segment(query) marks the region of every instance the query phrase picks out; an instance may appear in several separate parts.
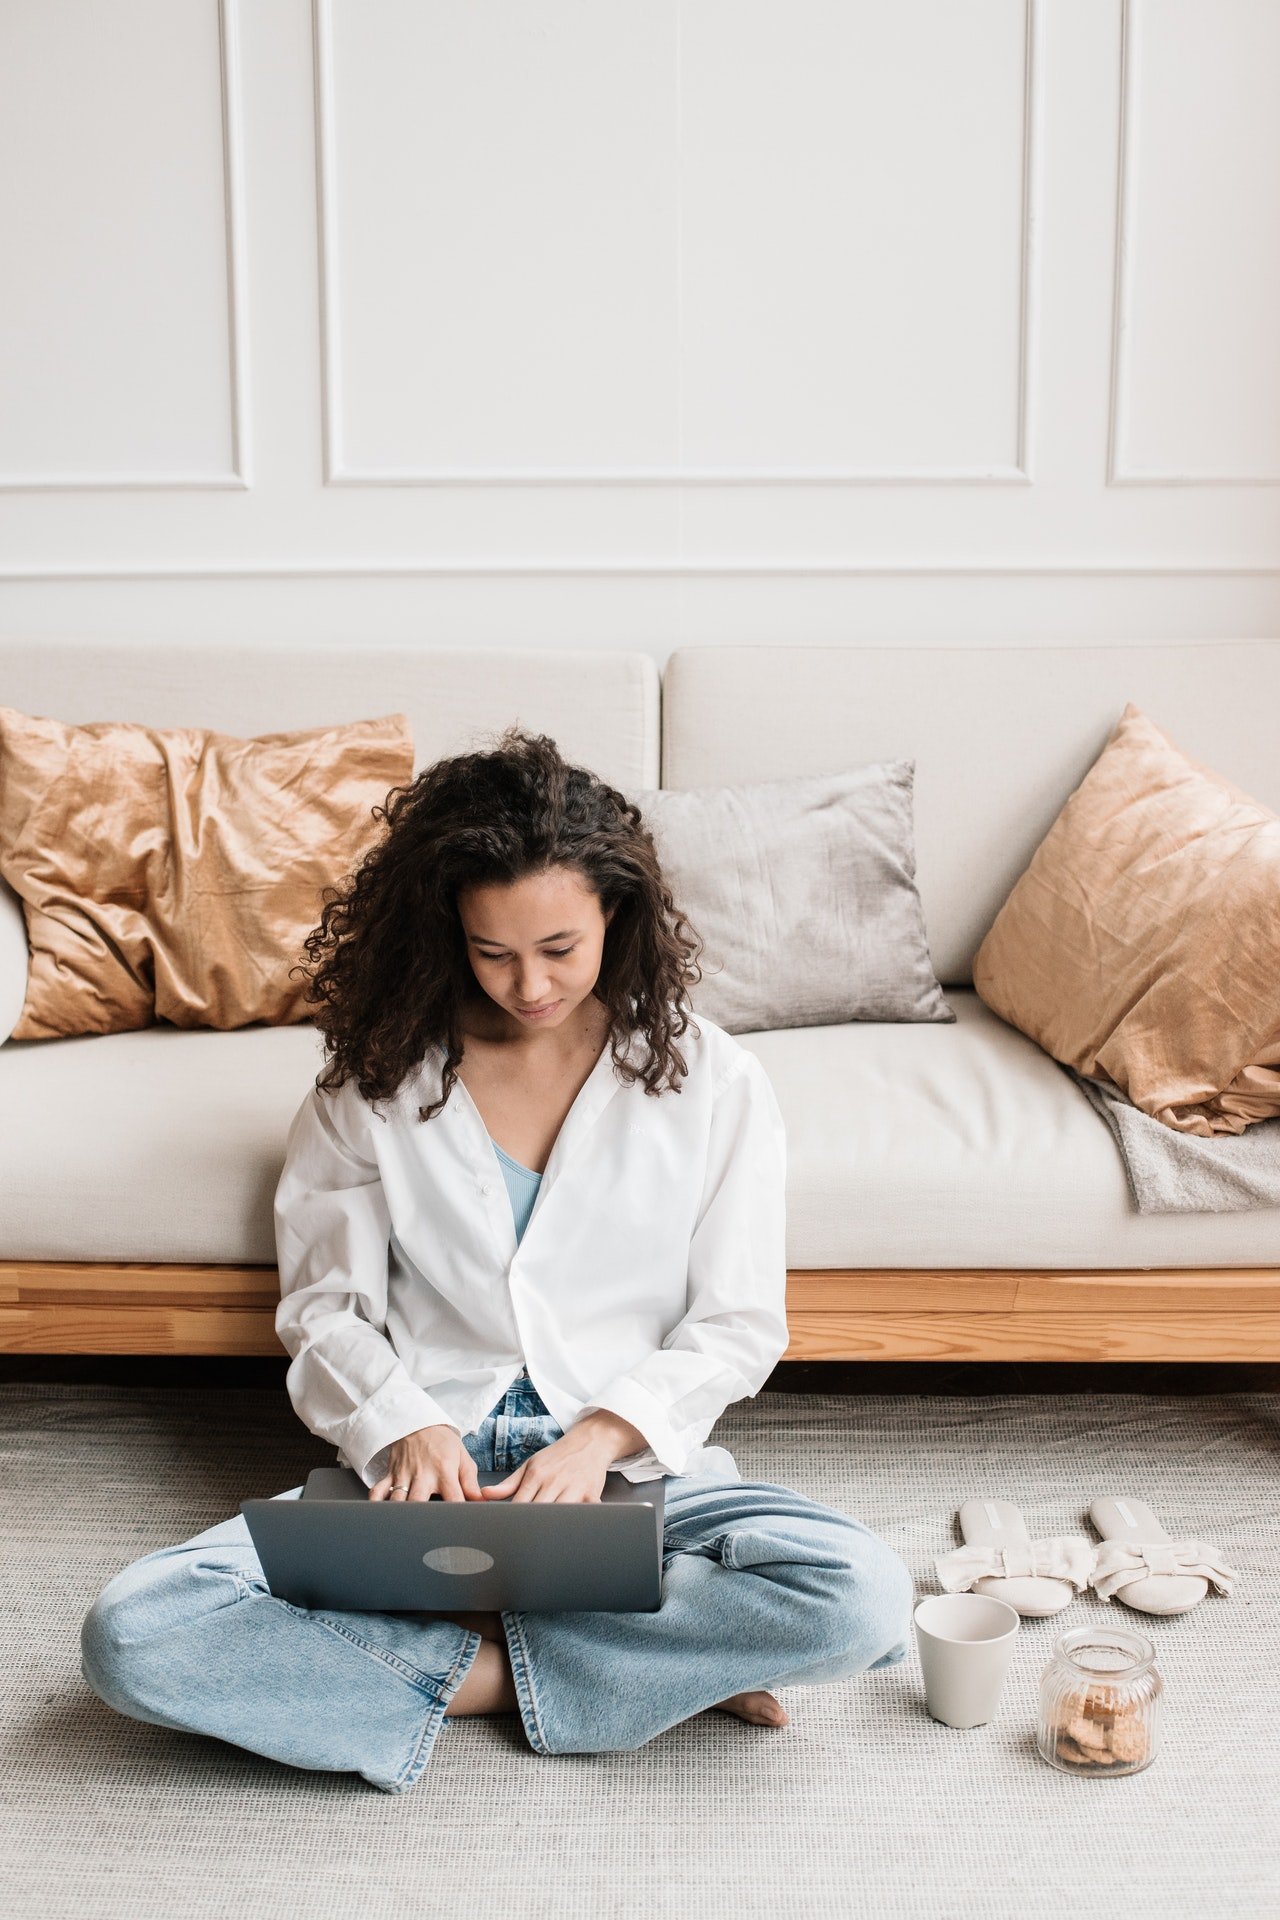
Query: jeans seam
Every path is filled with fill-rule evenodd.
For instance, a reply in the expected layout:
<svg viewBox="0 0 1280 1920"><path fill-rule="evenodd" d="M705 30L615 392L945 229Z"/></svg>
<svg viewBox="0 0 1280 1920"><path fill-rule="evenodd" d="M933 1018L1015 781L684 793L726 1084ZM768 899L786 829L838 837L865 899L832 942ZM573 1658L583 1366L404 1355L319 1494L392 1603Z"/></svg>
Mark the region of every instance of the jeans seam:
<svg viewBox="0 0 1280 1920"><path fill-rule="evenodd" d="M348 1628L319 1617L318 1611L299 1608L277 1596L269 1596L296 1615L309 1619L316 1625L351 1643L378 1660L420 1690L439 1697L456 1672L466 1650L466 1642L448 1676L443 1680L408 1662L389 1650L380 1647ZM241 1597L264 1597L246 1584L238 1573L235 1577L241 1589ZM463 1633L478 1642L481 1636L471 1634L470 1630L462 1629Z"/></svg>
<svg viewBox="0 0 1280 1920"><path fill-rule="evenodd" d="M420 1738L414 1752L394 1780L396 1788L404 1790L414 1785L428 1762L450 1701L465 1677L465 1672L458 1678L464 1659L467 1673L482 1642L481 1634L464 1629L465 1641L451 1670L441 1683L426 1717Z"/></svg>
<svg viewBox="0 0 1280 1920"><path fill-rule="evenodd" d="M379 1661L429 1698L430 1703L419 1739L405 1766L394 1777L394 1786L403 1789L414 1784L427 1763L448 1705L469 1670L482 1640L481 1634L463 1628L463 1643L450 1670L442 1679L431 1675L370 1642L360 1635L280 1599L278 1603L296 1615L312 1619L315 1624L348 1641ZM237 1572L230 1570L239 1590L239 1598L263 1597Z"/></svg>
<svg viewBox="0 0 1280 1920"><path fill-rule="evenodd" d="M727 1566L723 1550L730 1537L731 1528L718 1535L690 1546L680 1541L676 1530L672 1529L670 1533L664 1536L664 1548L662 1564L664 1573L672 1560L686 1553L693 1553L705 1557L718 1559ZM676 1544L667 1550L667 1538L676 1537Z"/></svg>
<svg viewBox="0 0 1280 1920"><path fill-rule="evenodd" d="M504 1611L500 1615L506 1632L512 1675L526 1733L534 1752L550 1755L552 1750L543 1728L533 1683L531 1661L525 1644L518 1612Z"/></svg>

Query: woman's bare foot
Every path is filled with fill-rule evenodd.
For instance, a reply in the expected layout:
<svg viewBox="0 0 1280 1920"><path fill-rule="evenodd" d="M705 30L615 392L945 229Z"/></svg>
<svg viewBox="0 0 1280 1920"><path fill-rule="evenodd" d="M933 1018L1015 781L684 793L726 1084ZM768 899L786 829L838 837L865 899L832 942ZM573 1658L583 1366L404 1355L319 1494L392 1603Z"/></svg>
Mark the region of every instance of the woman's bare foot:
<svg viewBox="0 0 1280 1920"><path fill-rule="evenodd" d="M782 1727L789 1723L789 1715L779 1700L767 1690L750 1690L732 1696L717 1704L717 1710L726 1711L752 1724Z"/></svg>
<svg viewBox="0 0 1280 1920"><path fill-rule="evenodd" d="M459 1717L519 1711L506 1645L499 1620L498 1640L483 1638L468 1673L445 1709L446 1717ZM739 1693L717 1704L717 1708L754 1725L781 1727L789 1723L789 1716L780 1701L769 1691L761 1689ZM478 1614L469 1616L449 1615L470 1627L472 1619L479 1622L484 1616Z"/></svg>

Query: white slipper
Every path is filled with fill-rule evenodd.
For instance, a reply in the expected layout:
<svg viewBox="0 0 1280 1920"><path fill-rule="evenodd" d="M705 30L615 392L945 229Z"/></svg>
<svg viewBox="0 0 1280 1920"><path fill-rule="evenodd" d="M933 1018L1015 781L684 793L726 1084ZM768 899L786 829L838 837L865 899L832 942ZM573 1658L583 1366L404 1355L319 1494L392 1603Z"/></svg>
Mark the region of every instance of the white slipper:
<svg viewBox="0 0 1280 1920"><path fill-rule="evenodd" d="M1096 1551L1096 1565L1090 1583L1104 1600L1118 1599L1132 1608L1157 1616L1187 1611L1205 1598L1210 1582L1220 1594L1229 1594L1236 1574L1220 1557L1218 1549L1196 1538L1172 1538L1147 1505L1132 1498L1098 1497L1089 1508L1090 1519L1104 1542Z"/></svg>
<svg viewBox="0 0 1280 1920"><path fill-rule="evenodd" d="M1031 1542L1020 1509L1005 1500L971 1499L959 1507L958 1520L965 1545L935 1560L938 1578L945 1592L973 1591L1005 1600L1022 1616L1043 1617L1059 1612L1088 1584L1096 1550L1082 1535L1051 1537Z"/></svg>

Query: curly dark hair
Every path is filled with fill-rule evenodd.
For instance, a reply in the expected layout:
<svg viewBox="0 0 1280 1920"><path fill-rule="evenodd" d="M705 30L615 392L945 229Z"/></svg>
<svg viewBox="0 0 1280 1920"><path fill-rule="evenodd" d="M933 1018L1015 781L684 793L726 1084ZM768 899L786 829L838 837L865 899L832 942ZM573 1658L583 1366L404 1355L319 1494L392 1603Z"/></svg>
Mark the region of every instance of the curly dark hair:
<svg viewBox="0 0 1280 1920"><path fill-rule="evenodd" d="M701 939L676 907L639 807L592 772L565 762L552 738L509 726L493 748L436 761L371 811L387 828L342 887L324 889L321 922L305 939L306 964L290 969L308 978L303 997L324 1037L326 1065L315 1084L336 1089L352 1078L367 1101L392 1100L433 1043L443 1045L446 1057L439 1101L417 1109L420 1122L433 1118L449 1099L462 1055L460 1015L465 997L476 988L457 905L459 891L470 884L510 883L560 866L574 870L612 914L594 991L607 1008L614 1067L627 1084L643 1078L646 1094L677 1091L688 1066L674 1043L690 1026L689 988L701 978ZM648 1045L637 1066L626 1057L637 1034Z"/></svg>

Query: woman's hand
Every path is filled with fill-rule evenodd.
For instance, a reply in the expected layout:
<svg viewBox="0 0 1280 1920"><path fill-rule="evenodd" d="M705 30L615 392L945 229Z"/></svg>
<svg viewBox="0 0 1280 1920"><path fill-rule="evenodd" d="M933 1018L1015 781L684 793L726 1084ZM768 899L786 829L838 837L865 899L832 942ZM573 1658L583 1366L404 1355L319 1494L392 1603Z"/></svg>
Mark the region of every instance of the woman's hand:
<svg viewBox="0 0 1280 1920"><path fill-rule="evenodd" d="M634 1426L601 1409L580 1417L561 1438L534 1453L504 1480L481 1489L480 1497L542 1502L594 1502L600 1498L613 1459L644 1447L644 1437Z"/></svg>
<svg viewBox="0 0 1280 1920"><path fill-rule="evenodd" d="M436 1424L414 1432L391 1444L389 1471L368 1490L370 1500L427 1501L437 1492L445 1500L479 1499L481 1495L476 1468L457 1430L446 1424Z"/></svg>

